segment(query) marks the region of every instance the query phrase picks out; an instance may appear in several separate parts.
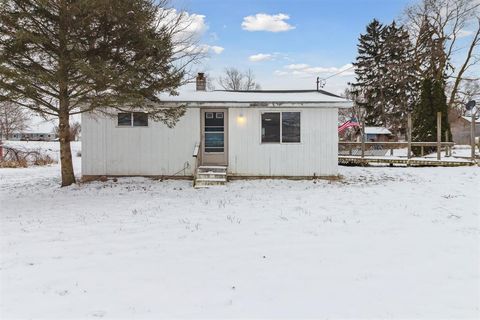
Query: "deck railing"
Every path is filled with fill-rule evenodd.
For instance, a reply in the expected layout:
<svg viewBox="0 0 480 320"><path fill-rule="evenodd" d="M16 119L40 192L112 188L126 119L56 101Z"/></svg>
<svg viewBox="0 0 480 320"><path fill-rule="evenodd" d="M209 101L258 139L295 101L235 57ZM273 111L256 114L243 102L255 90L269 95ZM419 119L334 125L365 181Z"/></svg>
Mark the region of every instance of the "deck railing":
<svg viewBox="0 0 480 320"><path fill-rule="evenodd" d="M202 162L202 156L201 147L201 143L197 143L194 148L192 156L193 156L195 160L194 172L193 183L195 187L195 180L197 175L198 169Z"/></svg>
<svg viewBox="0 0 480 320"><path fill-rule="evenodd" d="M386 156L389 150L392 157L394 149L408 148L408 142L364 142L364 156ZM445 156L451 156L454 143L452 142L442 142L438 144L437 142L411 142L411 147L420 147L421 156L425 156L424 149L426 147L434 147L438 149L439 144L440 146L440 150L445 150ZM352 142L340 141L338 151L339 149L339 155L362 156L362 142Z"/></svg>

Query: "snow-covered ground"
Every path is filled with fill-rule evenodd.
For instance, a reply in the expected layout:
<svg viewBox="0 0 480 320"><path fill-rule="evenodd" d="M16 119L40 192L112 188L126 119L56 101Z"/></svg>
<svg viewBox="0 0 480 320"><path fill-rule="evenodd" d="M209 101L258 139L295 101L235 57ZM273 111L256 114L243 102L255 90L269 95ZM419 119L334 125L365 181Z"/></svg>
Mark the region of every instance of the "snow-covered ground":
<svg viewBox="0 0 480 320"><path fill-rule="evenodd" d="M115 182L93 182L59 189L59 165L18 169L0 169L0 271L1 275L0 318L43 318L47 319L84 318L248 318L406 318L431 319L480 318L480 227L479 214L480 167L437 168L341 167L342 181L234 181L224 187L195 190L188 181L158 181L142 178L122 178ZM57 143L42 143L55 154ZM79 176L81 158L74 157L75 167ZM80 146L74 143L74 155Z"/></svg>

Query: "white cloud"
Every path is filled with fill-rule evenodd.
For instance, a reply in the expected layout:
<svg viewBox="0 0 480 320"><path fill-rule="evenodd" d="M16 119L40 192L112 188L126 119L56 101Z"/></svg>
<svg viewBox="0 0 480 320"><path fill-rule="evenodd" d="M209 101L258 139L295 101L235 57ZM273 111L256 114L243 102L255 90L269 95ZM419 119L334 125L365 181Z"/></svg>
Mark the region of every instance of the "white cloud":
<svg viewBox="0 0 480 320"><path fill-rule="evenodd" d="M275 69L274 74L280 76L288 75L289 73L289 72L281 70L276 70Z"/></svg>
<svg viewBox="0 0 480 320"><path fill-rule="evenodd" d="M208 53L221 54L224 50L224 48L219 46L212 46L205 44L201 44L199 45L193 45L182 47L182 51L191 54L210 54Z"/></svg>
<svg viewBox="0 0 480 320"><path fill-rule="evenodd" d="M292 70L299 70L304 69L309 67L309 65L307 64L290 64L284 67L287 69Z"/></svg>
<svg viewBox="0 0 480 320"><path fill-rule="evenodd" d="M160 26L167 26L175 28L174 36L176 41L180 41L184 39L195 38L199 38L208 30L208 26L205 21L205 15L190 13L183 11L178 11L175 9L167 9L159 12L161 21Z"/></svg>
<svg viewBox="0 0 480 320"><path fill-rule="evenodd" d="M281 32L286 31L296 28L289 24L284 20L289 20L290 16L282 13L275 15L271 15L263 13L259 13L254 16L245 16L241 25L244 30L251 31L258 31Z"/></svg>
<svg viewBox="0 0 480 320"><path fill-rule="evenodd" d="M468 37L472 35L473 35L474 32L470 30L469 30L462 29L457 32L457 38L463 38Z"/></svg>
<svg viewBox="0 0 480 320"><path fill-rule="evenodd" d="M180 55L184 53L195 54L206 54L210 53L217 54L221 54L224 50L223 46L209 45L201 43L201 39L208 29L205 19L205 15L190 13L183 11L178 11L175 9L166 9L159 12L160 25L171 29L173 37L174 48ZM219 37L214 33L210 33L210 35L215 41Z"/></svg>
<svg viewBox="0 0 480 320"><path fill-rule="evenodd" d="M281 71L277 70L274 74L281 76L287 75L291 75L299 77L315 75L328 74L334 74L341 73L337 76L350 76L354 74L353 64L347 64L343 66L339 67L312 67L307 64L290 64L283 67L289 71Z"/></svg>
<svg viewBox="0 0 480 320"><path fill-rule="evenodd" d="M249 56L249 60L253 62L257 62L264 61L272 60L274 57L274 55L272 54L266 54L261 53L257 54Z"/></svg>
<svg viewBox="0 0 480 320"><path fill-rule="evenodd" d="M216 54L221 54L224 50L224 48L219 46L209 46L210 51L214 52Z"/></svg>

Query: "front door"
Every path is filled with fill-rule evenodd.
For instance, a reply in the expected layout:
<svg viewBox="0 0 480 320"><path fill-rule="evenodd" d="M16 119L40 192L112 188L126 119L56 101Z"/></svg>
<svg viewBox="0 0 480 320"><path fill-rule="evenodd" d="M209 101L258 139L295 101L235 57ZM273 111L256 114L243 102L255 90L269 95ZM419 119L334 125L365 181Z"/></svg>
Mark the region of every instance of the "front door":
<svg viewBox="0 0 480 320"><path fill-rule="evenodd" d="M202 151L202 165L227 165L228 129L228 114L227 109L201 109Z"/></svg>

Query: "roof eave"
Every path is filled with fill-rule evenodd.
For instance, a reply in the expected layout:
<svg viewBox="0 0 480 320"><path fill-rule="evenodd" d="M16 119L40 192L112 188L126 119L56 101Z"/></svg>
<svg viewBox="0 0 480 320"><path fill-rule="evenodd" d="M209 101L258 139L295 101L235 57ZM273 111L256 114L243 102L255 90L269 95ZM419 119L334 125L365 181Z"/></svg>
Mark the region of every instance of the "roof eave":
<svg viewBox="0 0 480 320"><path fill-rule="evenodd" d="M296 102L288 101L164 101L159 103L161 104L170 107L181 105L194 108L197 107L210 107L214 106L219 107L254 108L277 108L292 107L315 108L352 108L354 103L346 101L318 101L314 102L310 101L294 101Z"/></svg>

